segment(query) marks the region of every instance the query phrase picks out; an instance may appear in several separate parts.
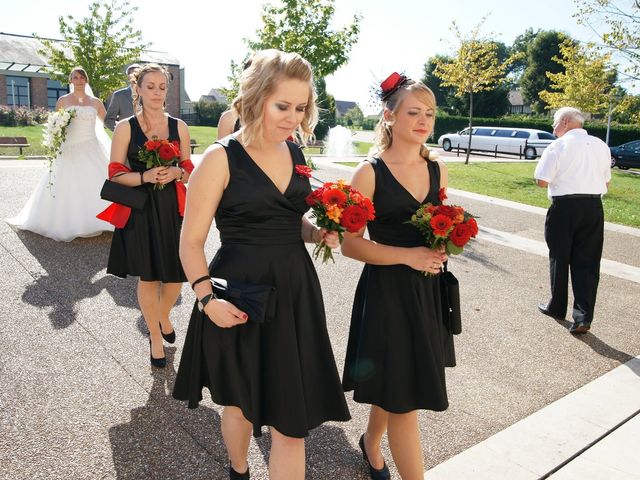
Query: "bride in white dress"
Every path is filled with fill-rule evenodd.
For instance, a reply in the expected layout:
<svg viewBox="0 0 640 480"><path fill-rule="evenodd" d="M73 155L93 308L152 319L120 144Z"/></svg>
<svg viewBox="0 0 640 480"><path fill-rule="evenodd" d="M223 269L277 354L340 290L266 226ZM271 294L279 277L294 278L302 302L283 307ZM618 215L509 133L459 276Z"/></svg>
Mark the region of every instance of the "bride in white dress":
<svg viewBox="0 0 640 480"><path fill-rule="evenodd" d="M65 141L57 158L53 159L52 172L46 171L20 213L6 221L17 228L31 231L58 241L70 241L77 237L89 237L99 235L104 231L113 231L113 226L96 218L96 215L108 207L110 203L101 199L99 193L107 176L111 142L104 131L103 122L106 112L101 100L87 93L88 81L86 72L80 68L75 68L70 75L71 93L59 98L55 108L75 109L76 113L68 127Z"/></svg>

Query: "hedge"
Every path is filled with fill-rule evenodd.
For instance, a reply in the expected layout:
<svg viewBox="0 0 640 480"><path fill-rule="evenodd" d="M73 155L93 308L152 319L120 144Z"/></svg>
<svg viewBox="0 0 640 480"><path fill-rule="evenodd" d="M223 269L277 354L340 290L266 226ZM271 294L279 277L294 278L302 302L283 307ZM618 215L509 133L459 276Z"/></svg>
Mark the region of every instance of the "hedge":
<svg viewBox="0 0 640 480"><path fill-rule="evenodd" d="M552 129L551 125L552 119L543 117L511 117L507 116L502 118L473 118L473 126L491 126L506 127L529 128L543 130L551 133ZM437 117L433 138L435 142L442 134L457 132L467 127L469 122L468 117L443 115ZM610 140L609 145L613 146L640 139L640 128L634 125L630 125L612 124L610 132ZM587 121L585 127L590 134L605 140L607 127L605 123Z"/></svg>

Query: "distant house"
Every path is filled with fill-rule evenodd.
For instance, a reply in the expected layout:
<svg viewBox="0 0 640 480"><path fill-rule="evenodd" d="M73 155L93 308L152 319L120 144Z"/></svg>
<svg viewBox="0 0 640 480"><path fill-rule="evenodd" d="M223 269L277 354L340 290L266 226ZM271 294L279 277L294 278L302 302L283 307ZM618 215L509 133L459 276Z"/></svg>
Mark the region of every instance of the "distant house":
<svg viewBox="0 0 640 480"><path fill-rule="evenodd" d="M214 101L219 103L228 104L228 101L226 97L220 90L221 89L212 88L207 95L202 95L199 100L202 101L207 101L212 102Z"/></svg>
<svg viewBox="0 0 640 480"><path fill-rule="evenodd" d="M525 104L521 91L513 90L509 92L508 101L509 99L510 107L509 113L514 114L530 114L533 112L529 104Z"/></svg>
<svg viewBox="0 0 640 480"><path fill-rule="evenodd" d="M348 110L357 106L357 103L352 101L347 101L337 100L335 101L336 107L336 118L339 118L344 116Z"/></svg>
<svg viewBox="0 0 640 480"><path fill-rule="evenodd" d="M48 59L38 52L44 47L39 38L35 37L4 33L0 32L0 105L32 107L39 107L54 109L58 98L68 92L68 84L50 79L46 70ZM142 53L139 63L159 63L167 68L171 77L167 99L167 112L174 116L179 116L189 99L184 88L184 69L176 58L165 52L153 51L149 50ZM123 87L128 83L124 71L122 75ZM55 42L63 43L61 40L49 39Z"/></svg>

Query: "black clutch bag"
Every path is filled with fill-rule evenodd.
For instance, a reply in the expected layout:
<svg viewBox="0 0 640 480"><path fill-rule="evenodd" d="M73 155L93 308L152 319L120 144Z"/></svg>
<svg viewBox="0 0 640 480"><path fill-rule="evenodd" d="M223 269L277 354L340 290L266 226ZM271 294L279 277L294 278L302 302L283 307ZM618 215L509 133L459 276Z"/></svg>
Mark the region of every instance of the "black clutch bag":
<svg viewBox="0 0 640 480"><path fill-rule="evenodd" d="M444 270L440 275L440 286L442 305L443 322L451 334L457 335L461 333L461 318L460 305L459 284L457 279L447 268L445 262Z"/></svg>
<svg viewBox="0 0 640 480"><path fill-rule="evenodd" d="M113 202L139 210L144 208L147 198L147 194L143 191L114 182L106 179L100 192L100 197L105 200Z"/></svg>
<svg viewBox="0 0 640 480"><path fill-rule="evenodd" d="M273 286L249 283L212 277L211 281L213 288L213 292L216 298L220 298L228 301L248 315L248 321L258 323L264 323L267 319L272 318L275 313L275 306L276 300L275 296L276 290Z"/></svg>

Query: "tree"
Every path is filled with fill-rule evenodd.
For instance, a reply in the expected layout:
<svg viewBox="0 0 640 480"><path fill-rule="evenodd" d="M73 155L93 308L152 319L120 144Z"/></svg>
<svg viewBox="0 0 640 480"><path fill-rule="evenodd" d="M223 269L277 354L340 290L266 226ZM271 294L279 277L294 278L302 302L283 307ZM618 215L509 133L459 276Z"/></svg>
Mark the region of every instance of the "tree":
<svg viewBox="0 0 640 480"><path fill-rule="evenodd" d="M524 33L517 36L514 41L510 49L510 53L519 53L521 57L512 64L511 71L515 78L515 81L518 83L527 66L529 49L540 32L540 30L535 31L531 28L527 28Z"/></svg>
<svg viewBox="0 0 640 480"><path fill-rule="evenodd" d="M352 23L339 30L331 30L329 26L332 20L335 9L334 4L336 0L282 0L282 6L264 5L262 15L263 27L256 32L258 40L247 40L247 44L252 51L273 48L288 52L294 52L300 54L312 64L315 77L324 77L333 73L349 60L349 54L352 47L357 41L359 33L361 16L357 12L354 16Z"/></svg>
<svg viewBox="0 0 640 480"><path fill-rule="evenodd" d="M615 85L616 75L615 70L610 67L610 54L599 55L590 44L584 47L566 39L560 46L560 55L552 58L563 67L563 71L559 73L546 72L547 77L551 80L550 89L539 92L540 98L547 104L546 109L558 108L565 106L571 106L592 114L602 114L607 112L616 92Z"/></svg>
<svg viewBox="0 0 640 480"><path fill-rule="evenodd" d="M200 100L193 106L198 117L198 125L217 126L221 115L227 108L226 104L221 102L206 100Z"/></svg>
<svg viewBox="0 0 640 480"><path fill-rule="evenodd" d="M357 126L361 126L364 119L364 115L359 106L356 105L345 112L343 119L349 127L353 125Z"/></svg>
<svg viewBox="0 0 640 480"><path fill-rule="evenodd" d="M452 61L451 57L441 55L437 55L428 59L424 65L422 81L425 85L431 89L434 94L439 109L446 111L449 113L458 113L453 105L455 102L454 97L455 93L453 87L446 87L442 85L442 79L435 74L436 67L439 62L448 63Z"/></svg>
<svg viewBox="0 0 640 480"><path fill-rule="evenodd" d="M602 39L603 47L623 58L628 66L623 70L634 79L640 79L640 1L604 0L574 0L578 9L574 16L579 23L589 27Z"/></svg>
<svg viewBox="0 0 640 480"><path fill-rule="evenodd" d="M467 36L463 35L454 20L451 29L458 41L457 51L450 62L436 60L436 66L435 75L442 79L442 86L452 86L455 90L455 96L462 98L468 95L469 101L469 142L466 155L465 164L468 164L472 137L473 101L474 93L495 89L499 85L505 81L505 77L508 67L521 55L517 54L510 55L501 63L498 54L499 44L480 37L480 29L485 20L484 18Z"/></svg>
<svg viewBox="0 0 640 480"><path fill-rule="evenodd" d="M89 6L89 16L77 21L71 15L59 17L59 29L63 40L61 49L58 42L45 39L40 39L44 47L39 52L47 57L49 62L48 71L53 79L67 83L69 72L76 66L81 66L88 74L93 92L99 98L104 101L113 90L121 87L124 82L124 70L126 66L139 59L141 52L150 45L142 42L142 34L140 30L134 30L132 23L133 12L137 11L137 7L131 7L128 1L110 0L97 0Z"/></svg>
<svg viewBox="0 0 640 480"><path fill-rule="evenodd" d="M564 67L557 62L554 58L560 55L560 45L565 40L569 38L564 33L556 31L541 31L536 34L535 38L529 46L527 50L527 64L520 80L520 89L525 100L530 104L533 111L537 113L544 113L546 105L544 101L540 99L539 92L545 90L549 89L551 81L546 75L547 72L554 73L560 73L564 71Z"/></svg>
<svg viewBox="0 0 640 480"><path fill-rule="evenodd" d="M323 77L316 79L316 89L318 97L317 101L319 112L319 120L314 132L315 137L320 140L325 138L330 128L335 126L337 124L336 117L336 109L335 100L333 96L327 93L326 88L326 83Z"/></svg>

